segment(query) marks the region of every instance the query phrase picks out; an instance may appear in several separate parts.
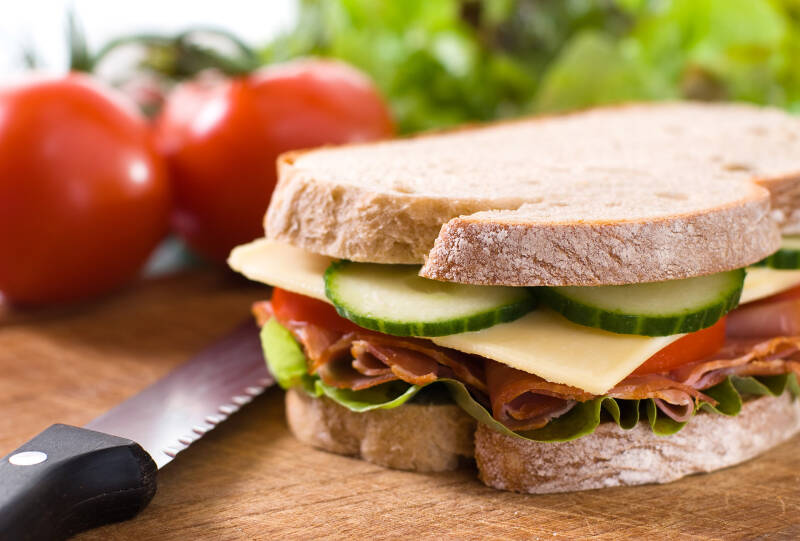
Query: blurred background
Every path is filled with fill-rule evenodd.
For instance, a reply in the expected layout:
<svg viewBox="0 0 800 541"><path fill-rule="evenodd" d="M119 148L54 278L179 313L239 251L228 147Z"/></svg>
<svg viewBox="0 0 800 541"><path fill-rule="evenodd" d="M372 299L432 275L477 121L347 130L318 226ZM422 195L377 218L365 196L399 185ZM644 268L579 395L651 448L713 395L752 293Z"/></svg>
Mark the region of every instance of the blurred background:
<svg viewBox="0 0 800 541"><path fill-rule="evenodd" d="M256 43L262 42L289 26L296 19L297 7L293 1L249 2L245 0L227 0L223 10L218 2L213 0L180 1L140 0L134 3L109 2L101 0L29 0L25 2L0 2L0 73L8 73L25 69L25 52L31 50L44 65L54 69L66 69L69 53L65 33L69 10L77 14L84 29L88 45L96 50L119 36L144 31L155 33L175 33L193 24L212 24L235 30L242 39Z"/></svg>
<svg viewBox="0 0 800 541"><path fill-rule="evenodd" d="M151 127L159 160L164 162L165 203L151 213L168 213L168 223L151 238L173 231L171 247L150 269L168 268L171 262L211 261L221 266L230 247L258 236L274 179L274 159L280 152L294 148L389 137L462 124L634 100L740 100L800 111L800 0L293 0L204 2L143 0L135 3L32 0L0 3L0 80L24 79L31 69L58 74L85 72L92 82L125 95ZM98 294L130 279L130 268L104 287L83 289L68 281L73 294L33 294L35 279L9 279L12 274L31 277L47 265L33 256L12 269L0 267L0 290L19 305L63 302ZM14 200L13 178L36 178L20 167L0 181L0 215L28 216L40 209L33 198ZM60 242L52 233L25 229L18 218L4 227L0 216L0 251L13 249L7 239L22 232L27 246ZM11 132L11 122L0 115L0 170ZM310 64L296 59L308 58L341 60L361 72L368 80L342 65L317 60ZM6 112L17 108L6 95ZM195 86L181 93L181 81Z"/></svg>
<svg viewBox="0 0 800 541"><path fill-rule="evenodd" d="M70 11L88 50L73 42L73 55L97 54L114 39L139 33L170 36L193 27L224 29L251 46L263 65L309 55L341 58L370 74L388 99L401 132L543 111L554 111L622 100L679 98L744 100L778 105L792 110L800 108L800 63L795 61L800 50L800 2L791 0L406 0L399 2L380 0L272 0L268 2L226 1L223 9L218 2L145 0L132 4L85 0L35 0L0 3L0 74L22 70L32 61L51 70L67 70L70 53L66 33ZM186 76L165 61L166 49L152 46L138 64L127 68L162 75L170 82ZM119 85L125 66L118 65L101 73L115 76Z"/></svg>

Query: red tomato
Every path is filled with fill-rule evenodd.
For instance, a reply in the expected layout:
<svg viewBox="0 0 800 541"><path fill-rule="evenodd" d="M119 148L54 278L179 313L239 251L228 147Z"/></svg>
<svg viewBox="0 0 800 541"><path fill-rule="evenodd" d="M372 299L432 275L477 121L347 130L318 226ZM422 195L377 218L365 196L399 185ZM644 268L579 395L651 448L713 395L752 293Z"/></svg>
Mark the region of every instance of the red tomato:
<svg viewBox="0 0 800 541"><path fill-rule="evenodd" d="M65 78L32 80L20 85L0 89L0 290L12 303L25 304L71 301L104 293L132 279L168 228L169 196L164 164L151 141L148 125L124 98L83 76L73 75Z"/></svg>
<svg viewBox="0 0 800 541"><path fill-rule="evenodd" d="M263 235L263 218L276 182L276 157L285 151L328 144L372 140L392 136L393 127L387 107L372 84L359 71L337 61L304 60L277 66L233 80L199 81L180 85L170 95L156 123L160 149L167 159L176 195L176 208L173 218L173 227L196 251L213 260L223 262L233 247Z"/></svg>
<svg viewBox="0 0 800 541"><path fill-rule="evenodd" d="M715 324L705 329L688 334L667 346L652 356L634 371L633 375L668 372L686 363L703 359L713 355L723 346L725 339L725 325L726 317L723 317Z"/></svg>
<svg viewBox="0 0 800 541"><path fill-rule="evenodd" d="M329 304L316 299L274 287L271 299L272 310L279 321L294 321L305 322L341 332L364 331L360 326L338 315L334 307Z"/></svg>

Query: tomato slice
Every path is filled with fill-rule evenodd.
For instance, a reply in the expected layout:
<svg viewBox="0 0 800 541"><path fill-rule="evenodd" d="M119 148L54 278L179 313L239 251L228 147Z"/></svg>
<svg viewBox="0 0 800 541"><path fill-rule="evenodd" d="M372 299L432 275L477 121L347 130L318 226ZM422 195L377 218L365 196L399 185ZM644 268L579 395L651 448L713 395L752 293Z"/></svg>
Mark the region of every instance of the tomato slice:
<svg viewBox="0 0 800 541"><path fill-rule="evenodd" d="M705 329L687 335L679 339L662 349L652 356L634 371L631 375L639 375L668 372L684 364L706 358L714 354L723 346L725 339L725 327L726 317L723 317L715 324Z"/></svg>
<svg viewBox="0 0 800 541"><path fill-rule="evenodd" d="M310 297L294 293L278 288L274 288L271 301L273 311L278 321L293 321L310 323L324 328L342 332L363 331L363 329L352 322L340 316L332 305Z"/></svg>

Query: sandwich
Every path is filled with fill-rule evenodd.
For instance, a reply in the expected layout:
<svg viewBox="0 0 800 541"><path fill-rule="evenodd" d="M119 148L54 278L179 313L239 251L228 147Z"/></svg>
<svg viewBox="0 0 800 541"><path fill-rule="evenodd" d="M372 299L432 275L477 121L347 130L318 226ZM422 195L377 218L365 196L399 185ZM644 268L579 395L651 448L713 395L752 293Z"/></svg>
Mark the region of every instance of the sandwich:
<svg viewBox="0 0 800 541"><path fill-rule="evenodd" d="M254 305L268 366L286 392L286 418L294 436L314 447L367 460L386 467L416 471L444 471L475 461L481 481L497 489L542 493L672 481L684 476L731 466L760 454L800 431L800 268L800 200L800 121L778 110L741 105L664 103L627 105L481 126L397 140L286 153L278 159L279 181L265 217L265 237L235 249L228 260L232 269L273 288L271 298Z"/></svg>

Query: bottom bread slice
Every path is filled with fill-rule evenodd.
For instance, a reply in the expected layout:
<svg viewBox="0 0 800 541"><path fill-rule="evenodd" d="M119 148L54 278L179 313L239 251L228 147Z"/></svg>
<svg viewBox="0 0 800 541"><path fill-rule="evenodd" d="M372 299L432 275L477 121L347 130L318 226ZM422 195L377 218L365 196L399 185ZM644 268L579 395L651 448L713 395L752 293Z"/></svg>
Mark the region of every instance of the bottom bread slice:
<svg viewBox="0 0 800 541"><path fill-rule="evenodd" d="M297 439L307 444L330 452L359 457L369 462L389 468L422 472L433 472L453 470L471 460L474 450L474 437L476 422L455 404L422 404L410 403L390 410L375 410L363 413L352 412L327 398L315 398L300 390L291 389L286 392L286 414L289 427Z"/></svg>
<svg viewBox="0 0 800 541"><path fill-rule="evenodd" d="M800 430L800 400L793 400L789 392L779 397L763 397L746 402L737 417L699 413L679 433L666 437L655 436L645 422L628 431L621 430L615 423L602 423L592 435L565 443L539 443L503 435L483 426L478 427L475 439L475 456L482 482L494 488L529 493L545 493L566 492L617 486L669 482L694 473L713 471L744 462L788 439Z"/></svg>
<svg viewBox="0 0 800 541"><path fill-rule="evenodd" d="M743 462L790 438L800 430L800 402L787 393L779 397L763 397L747 401L737 417L699 413L679 433L666 437L655 436L645 422L630 430L623 430L613 423L602 423L592 435L561 443L540 443L503 435L477 423L454 404L407 404L391 410L376 410L364 413L353 412L326 398L314 398L301 391L289 390L286 395L286 410L289 427L299 441L327 451L361 458L384 467L422 472L454 470L475 454L480 479L487 485L499 489L530 493L568 492L615 486L670 482L694 473L714 471Z"/></svg>

